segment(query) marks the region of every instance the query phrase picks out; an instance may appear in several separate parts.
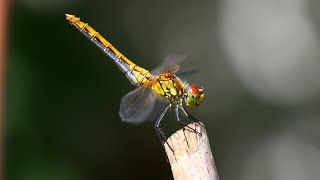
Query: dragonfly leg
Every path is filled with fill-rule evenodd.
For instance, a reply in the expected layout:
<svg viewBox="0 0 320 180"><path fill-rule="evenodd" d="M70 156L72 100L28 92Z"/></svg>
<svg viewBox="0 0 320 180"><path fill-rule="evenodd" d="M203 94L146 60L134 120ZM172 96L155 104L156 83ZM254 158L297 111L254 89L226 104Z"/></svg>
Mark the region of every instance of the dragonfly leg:
<svg viewBox="0 0 320 180"><path fill-rule="evenodd" d="M168 144L166 140L165 133L161 130L160 125L161 122L168 111L171 107L171 103L169 106L165 108L165 109L162 113L157 120L155 124L155 129L158 136L161 142L162 146L164 146L164 143L167 143L168 147L173 151L172 147Z"/></svg>
<svg viewBox="0 0 320 180"><path fill-rule="evenodd" d="M194 122L195 122L201 126L203 126L198 120L189 113L187 111L183 106L180 106L180 108L186 116L186 117L190 119ZM199 133L200 135L202 134L200 133Z"/></svg>
<svg viewBox="0 0 320 180"><path fill-rule="evenodd" d="M182 106L180 107L183 112L186 116L186 117L190 119L194 122L197 122L198 124L198 120L189 113L188 114L187 110Z"/></svg>
<svg viewBox="0 0 320 180"><path fill-rule="evenodd" d="M175 109L177 121L184 126L189 128L191 130L195 132L196 133L197 133L196 129L193 128L186 124L185 122L181 121L179 114L179 109L178 105Z"/></svg>

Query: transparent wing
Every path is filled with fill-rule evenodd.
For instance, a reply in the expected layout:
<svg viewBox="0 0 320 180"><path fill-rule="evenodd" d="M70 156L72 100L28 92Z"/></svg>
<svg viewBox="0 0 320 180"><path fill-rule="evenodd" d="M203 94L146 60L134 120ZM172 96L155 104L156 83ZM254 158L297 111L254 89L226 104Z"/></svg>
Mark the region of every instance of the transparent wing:
<svg viewBox="0 0 320 180"><path fill-rule="evenodd" d="M189 70L176 73L177 76L181 78L184 78L188 76L193 75L197 73L199 73L200 70L198 69L193 69Z"/></svg>
<svg viewBox="0 0 320 180"><path fill-rule="evenodd" d="M143 87L137 87L137 88L133 90L124 96L121 101L120 106L119 114L122 120L129 123L140 123L148 119L148 118L153 111L158 100L157 94L151 90Z"/></svg>
<svg viewBox="0 0 320 180"><path fill-rule="evenodd" d="M186 59L187 55L185 54L171 54L166 57L162 64L151 72L153 74L157 74L167 72L173 73L177 72L180 68L182 62Z"/></svg>

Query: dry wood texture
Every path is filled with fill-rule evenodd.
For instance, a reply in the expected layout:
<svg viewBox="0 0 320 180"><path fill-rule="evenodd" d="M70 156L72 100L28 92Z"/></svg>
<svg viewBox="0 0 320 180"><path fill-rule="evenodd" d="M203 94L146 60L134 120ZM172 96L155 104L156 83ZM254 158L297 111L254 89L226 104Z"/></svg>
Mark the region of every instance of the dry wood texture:
<svg viewBox="0 0 320 180"><path fill-rule="evenodd" d="M170 163L174 179L177 180L194 180L198 179L205 180L219 180L216 168L212 154L209 142L205 128L197 123L187 125L190 127L195 129L200 133L196 133L187 127L181 129L169 137L167 141L164 146ZM172 151L168 145L168 144L172 147Z"/></svg>

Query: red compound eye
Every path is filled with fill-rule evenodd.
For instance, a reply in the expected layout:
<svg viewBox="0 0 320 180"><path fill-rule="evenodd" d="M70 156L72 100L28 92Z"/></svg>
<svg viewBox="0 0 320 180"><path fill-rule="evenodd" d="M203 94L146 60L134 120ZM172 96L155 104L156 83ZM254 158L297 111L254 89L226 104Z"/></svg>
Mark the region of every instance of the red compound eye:
<svg viewBox="0 0 320 180"><path fill-rule="evenodd" d="M190 85L190 89L192 94L200 94L199 87L198 87L195 85Z"/></svg>

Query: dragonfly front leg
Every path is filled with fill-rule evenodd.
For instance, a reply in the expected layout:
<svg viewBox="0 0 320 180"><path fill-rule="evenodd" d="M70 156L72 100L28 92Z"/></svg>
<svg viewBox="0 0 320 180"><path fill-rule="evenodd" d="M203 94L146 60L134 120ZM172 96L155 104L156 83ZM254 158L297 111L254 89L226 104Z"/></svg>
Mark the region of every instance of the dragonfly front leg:
<svg viewBox="0 0 320 180"><path fill-rule="evenodd" d="M197 133L196 129L193 128L186 124L185 122L181 121L179 113L179 109L178 105L175 109L177 121L184 126L189 128L191 130L195 132L196 133Z"/></svg>
<svg viewBox="0 0 320 180"><path fill-rule="evenodd" d="M164 143L167 143L167 144L169 148L173 151L172 147L168 144L166 140L166 138L164 132L161 130L160 125L161 122L168 111L171 107L171 103L170 105L166 107L164 111L162 113L157 120L155 124L155 129L158 136L160 140L162 145L164 145Z"/></svg>
<svg viewBox="0 0 320 180"><path fill-rule="evenodd" d="M186 117L190 119L194 122L200 123L198 121L198 120L189 113L187 111L183 106L180 106L180 108L186 116Z"/></svg>
<svg viewBox="0 0 320 180"><path fill-rule="evenodd" d="M189 113L187 111L183 106L180 106L180 108L186 116L186 117L190 119L194 122L198 124L199 124L199 125L204 127L204 125L202 124L194 117ZM201 134L200 132L199 134Z"/></svg>

